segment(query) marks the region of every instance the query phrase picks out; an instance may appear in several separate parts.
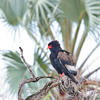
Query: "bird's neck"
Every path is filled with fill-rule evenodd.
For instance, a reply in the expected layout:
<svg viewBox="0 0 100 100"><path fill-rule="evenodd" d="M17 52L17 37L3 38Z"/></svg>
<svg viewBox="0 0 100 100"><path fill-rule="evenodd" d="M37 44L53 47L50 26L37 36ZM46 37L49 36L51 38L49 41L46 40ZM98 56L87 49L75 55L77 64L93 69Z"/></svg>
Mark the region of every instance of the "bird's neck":
<svg viewBox="0 0 100 100"><path fill-rule="evenodd" d="M63 49L59 48L57 49L55 49L51 51L51 54L55 55L55 58L57 56L59 51Z"/></svg>

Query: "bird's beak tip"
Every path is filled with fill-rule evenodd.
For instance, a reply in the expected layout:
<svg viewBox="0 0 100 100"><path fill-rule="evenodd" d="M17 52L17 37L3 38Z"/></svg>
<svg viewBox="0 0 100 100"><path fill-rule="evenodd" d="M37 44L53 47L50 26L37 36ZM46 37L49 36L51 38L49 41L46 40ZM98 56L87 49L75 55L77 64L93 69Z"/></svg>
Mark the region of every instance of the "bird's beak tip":
<svg viewBox="0 0 100 100"><path fill-rule="evenodd" d="M49 44L48 49L51 49L52 47L52 45L50 45Z"/></svg>

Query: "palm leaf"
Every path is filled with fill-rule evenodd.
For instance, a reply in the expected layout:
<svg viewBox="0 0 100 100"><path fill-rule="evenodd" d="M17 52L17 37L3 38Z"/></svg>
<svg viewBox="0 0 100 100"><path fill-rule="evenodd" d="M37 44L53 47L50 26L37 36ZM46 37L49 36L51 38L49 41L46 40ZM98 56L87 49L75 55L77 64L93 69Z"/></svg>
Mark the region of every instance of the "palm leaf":
<svg viewBox="0 0 100 100"><path fill-rule="evenodd" d="M39 48L35 50L36 52L34 54L34 61L38 61L37 62L42 69L45 73L49 74L49 72L50 68L49 70L48 65L49 59L48 61L47 53L44 54L42 50L44 49L40 50L42 49Z"/></svg>
<svg viewBox="0 0 100 100"><path fill-rule="evenodd" d="M39 0L38 1L36 0L32 0L34 1L28 1L32 3L31 4L34 6L31 6L32 12L33 17L38 21L40 21L41 17L45 22L46 20L47 13L48 14L50 14L58 1L59 0L52 1L54 0L41 0L43 1Z"/></svg>
<svg viewBox="0 0 100 100"><path fill-rule="evenodd" d="M65 17L69 20L76 21L78 21L79 18L81 13L85 8L84 7L84 2L83 4L82 0L61 0L60 9L61 7L61 10L65 13L63 13Z"/></svg>
<svg viewBox="0 0 100 100"><path fill-rule="evenodd" d="M31 14L30 18L32 22L32 19L34 21L35 20L36 21L39 28L39 30L41 34L41 36L45 35L48 36L49 34L50 32L51 34L50 25L48 24L51 24L49 20L49 16L51 16L54 8L57 4L59 0L54 0L56 1L50 0L41 0L43 1L40 0L36 1L38 0L34 0L32 1L28 0L29 4L31 5L29 9L30 11L30 16ZM53 35L50 36L54 39Z"/></svg>
<svg viewBox="0 0 100 100"><path fill-rule="evenodd" d="M7 52L3 52L2 54L4 62L6 65L7 75L5 81L6 82L10 85L9 86L10 93L14 94L18 93L19 85L21 82L23 80L27 78L30 78L31 77L25 66L22 62L20 58L20 56L18 52L6 51ZM35 52L35 58L36 56L35 61L36 61L34 65L31 68L31 69L36 76L40 76L47 75L48 72L49 74L48 65L44 60L47 60L43 58L46 58L43 56L45 56L44 54L41 58L41 52L40 55L38 50L36 54ZM34 92L34 93L40 89L40 88L44 86L44 84L49 80L47 79L43 79L41 80L36 83L30 83L24 86L23 94L25 98L26 97L30 94ZM27 87L27 91L26 89Z"/></svg>
<svg viewBox="0 0 100 100"><path fill-rule="evenodd" d="M0 0L0 2L3 2L1 3L0 3L0 7L4 14L6 18L5 18L8 23L9 24L13 26L16 26L22 23L22 20L25 13L26 7L26 5L25 0L20 0L22 1L18 0L2 0L4 1Z"/></svg>
<svg viewBox="0 0 100 100"><path fill-rule="evenodd" d="M10 93L14 93L14 94L18 92L18 88L20 83L25 77L26 68L22 62L18 53L17 52L15 53L11 51L6 51L8 52L4 52L2 56L3 56L3 59L6 65L7 74L5 82L8 82L9 84L9 90L12 92Z"/></svg>
<svg viewBox="0 0 100 100"><path fill-rule="evenodd" d="M100 1L98 0L85 0L85 8L88 15L89 21L90 31L92 31L92 35L94 32L94 35L97 34L99 36L95 39L99 39L100 35L100 33L98 31L100 28ZM95 37L96 36L94 36L94 37Z"/></svg>
<svg viewBox="0 0 100 100"><path fill-rule="evenodd" d="M73 52L73 55L75 51L75 56L74 58L76 63L78 58L78 57L81 51L82 46L83 48L84 42L85 40L88 35L88 33L92 33L94 36L94 38L96 41L100 39L100 35L99 31L100 27L99 18L100 12L99 8L100 10L100 4L99 4L100 2L96 0L84 0L86 1L80 0L75 0L77 1L71 0L62 0L60 6L60 7L63 12L64 17L65 15L64 21L60 22L61 27L63 31L62 30L64 42L65 43L65 47L67 47L67 49ZM69 30L69 29L72 30L69 28L70 26L69 22L71 19L73 25L73 22L77 22L80 23L83 19L84 21L84 23L86 31L84 31L83 36L82 35L81 40L78 46L78 48L76 48L77 40L79 35L78 31L79 33L79 29L80 25L79 23L76 31L77 34L73 35L71 34L74 34L70 31ZM82 14L85 16L81 16L81 18L80 16L82 12L86 12ZM76 53L75 50L75 49L77 49ZM79 16L80 18L81 20L79 20ZM96 12L94 11L97 10ZM73 26L72 29L73 31ZM71 47L72 45L72 49Z"/></svg>
<svg viewBox="0 0 100 100"><path fill-rule="evenodd" d="M86 24L86 28L88 24L90 29L89 31L93 30L92 31L92 34L93 32L95 36L95 34L99 35L96 37L100 36L100 33L98 32L97 32L100 28L100 17L99 19L100 15L100 1L96 0L74 0L76 1L72 0L62 0L60 6L61 10L62 10L65 17L66 18L69 20L76 22L75 21L77 22L79 20L80 14L83 13L81 12L85 10L87 14L86 15L84 19L84 23Z"/></svg>

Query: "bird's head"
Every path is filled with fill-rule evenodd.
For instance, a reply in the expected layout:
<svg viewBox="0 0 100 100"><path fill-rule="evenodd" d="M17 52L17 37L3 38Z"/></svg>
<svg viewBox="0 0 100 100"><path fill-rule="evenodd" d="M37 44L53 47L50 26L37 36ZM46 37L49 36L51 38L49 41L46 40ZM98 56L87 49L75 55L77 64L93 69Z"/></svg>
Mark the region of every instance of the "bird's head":
<svg viewBox="0 0 100 100"><path fill-rule="evenodd" d="M61 49L59 42L56 40L55 41L51 41L48 45L48 50L49 48L51 52L56 52L60 49Z"/></svg>

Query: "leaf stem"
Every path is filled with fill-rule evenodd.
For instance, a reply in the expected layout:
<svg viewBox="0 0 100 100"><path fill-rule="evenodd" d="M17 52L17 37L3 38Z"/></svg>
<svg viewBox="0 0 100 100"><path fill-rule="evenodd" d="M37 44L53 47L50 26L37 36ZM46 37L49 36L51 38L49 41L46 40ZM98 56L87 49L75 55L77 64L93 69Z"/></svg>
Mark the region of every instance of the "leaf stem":
<svg viewBox="0 0 100 100"><path fill-rule="evenodd" d="M74 39L72 43L72 55L74 52L74 50L77 38L79 30L82 20L84 17L86 13L85 10L83 10L80 16L78 23L77 29L76 30Z"/></svg>
<svg viewBox="0 0 100 100"><path fill-rule="evenodd" d="M85 78L88 78L93 74L99 70L100 70L100 67L97 68L91 72L86 75Z"/></svg>
<svg viewBox="0 0 100 100"><path fill-rule="evenodd" d="M82 69L84 65L87 61L89 58L95 51L100 45L100 44L99 42L89 54L85 60L83 62L78 69L79 70L81 70Z"/></svg>

